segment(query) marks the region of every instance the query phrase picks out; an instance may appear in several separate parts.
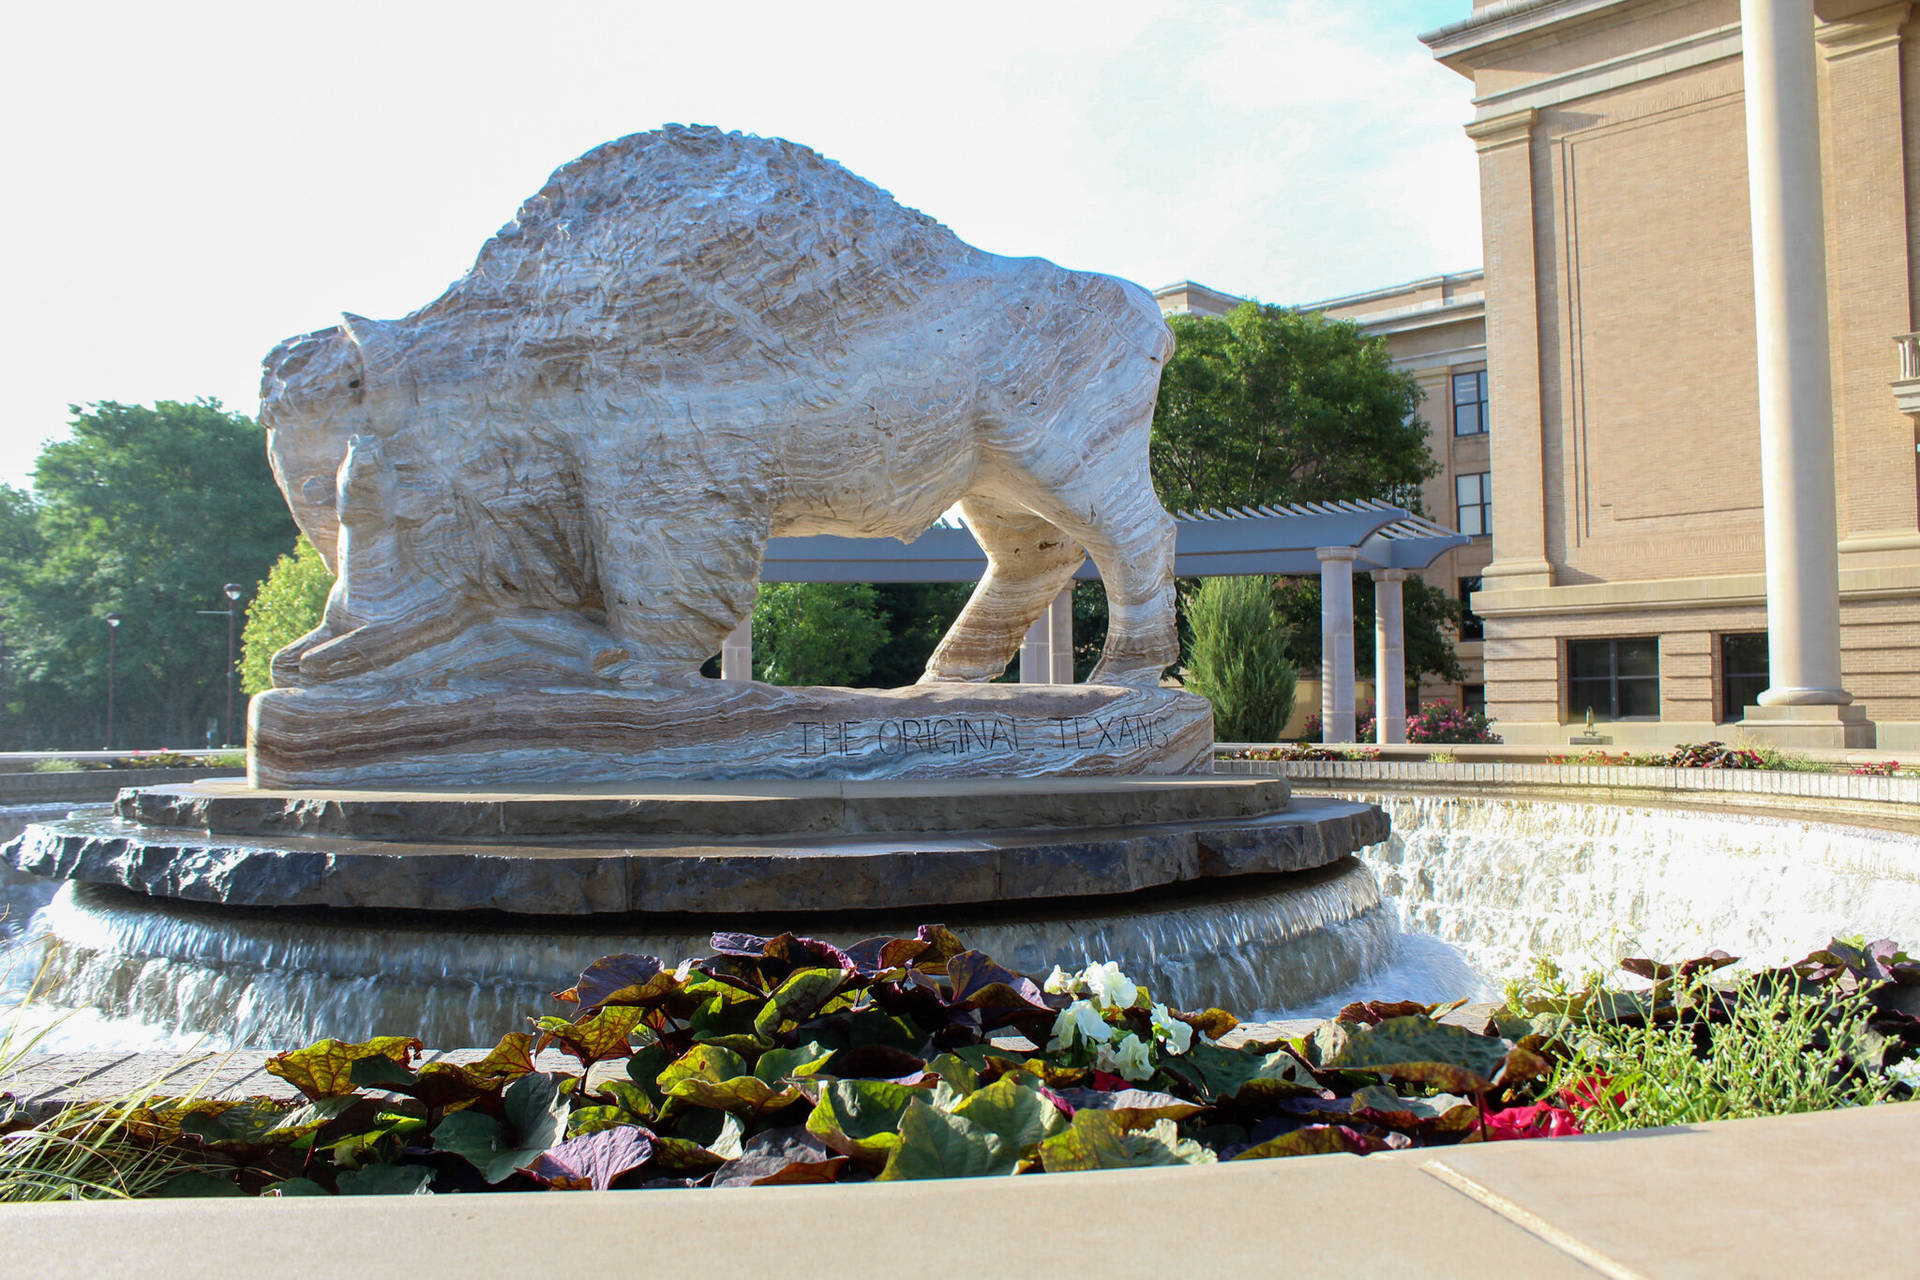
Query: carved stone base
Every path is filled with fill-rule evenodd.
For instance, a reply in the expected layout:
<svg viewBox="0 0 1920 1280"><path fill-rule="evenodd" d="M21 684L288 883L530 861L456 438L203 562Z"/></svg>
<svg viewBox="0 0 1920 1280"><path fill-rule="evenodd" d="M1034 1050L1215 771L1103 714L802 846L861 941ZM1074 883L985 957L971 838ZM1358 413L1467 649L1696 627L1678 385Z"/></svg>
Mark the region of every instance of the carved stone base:
<svg viewBox="0 0 1920 1280"><path fill-rule="evenodd" d="M1875 724L1867 719L1865 708L1859 704L1841 705L1805 705L1748 706L1738 727L1759 740L1775 746L1792 749L1873 749L1878 733Z"/></svg>
<svg viewBox="0 0 1920 1280"><path fill-rule="evenodd" d="M488 786L551 782L590 783L656 779L859 779L1180 774L1210 771L1212 712L1206 700L1183 691L1094 685L926 684L899 689L783 688L760 684L701 680L646 690L504 689L383 694L360 685L270 690L253 698L249 716L249 776L255 787Z"/></svg>

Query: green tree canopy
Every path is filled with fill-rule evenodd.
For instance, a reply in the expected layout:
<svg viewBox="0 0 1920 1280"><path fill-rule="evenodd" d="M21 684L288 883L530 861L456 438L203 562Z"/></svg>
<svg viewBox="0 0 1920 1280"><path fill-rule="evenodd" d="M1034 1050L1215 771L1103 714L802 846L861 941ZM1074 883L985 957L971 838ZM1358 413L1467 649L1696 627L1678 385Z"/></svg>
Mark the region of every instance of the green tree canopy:
<svg viewBox="0 0 1920 1280"><path fill-rule="evenodd" d="M868 584L809 583L762 583L753 613L754 678L777 685L848 685L865 677L888 634L879 612L875 588Z"/></svg>
<svg viewBox="0 0 1920 1280"><path fill-rule="evenodd" d="M248 607L240 663L241 687L248 696L272 687L271 660L274 653L320 625L326 601L335 580L314 546L301 534L292 553L277 560Z"/></svg>
<svg viewBox="0 0 1920 1280"><path fill-rule="evenodd" d="M221 589L229 580L251 588L292 544L296 531L271 477L262 430L249 419L203 399L193 403L162 401L150 407L106 402L75 410L71 438L47 445L37 461L32 495L24 504L32 529L23 533L22 499L14 492L0 506L0 608L15 716L7 725L10 744L40 747L98 747L104 743L108 613L118 613L116 746L187 746L204 742L208 724L224 716L227 670L226 600Z"/></svg>
<svg viewBox="0 0 1920 1280"><path fill-rule="evenodd" d="M1246 301L1226 317L1170 317L1179 348L1164 372L1153 427L1152 473L1157 492L1169 510L1379 497L1417 506L1420 483L1438 472L1426 445L1426 426L1414 416L1422 394L1413 378L1392 368L1383 340L1368 338L1351 322Z"/></svg>
<svg viewBox="0 0 1920 1280"><path fill-rule="evenodd" d="M1165 370L1153 427L1152 473L1158 496L1170 510L1380 498L1419 511L1421 484L1439 470L1428 449L1426 425L1415 415L1422 393L1413 378L1392 368L1384 341L1366 336L1354 323L1247 301L1225 317L1170 317L1179 348ZM1461 672L1450 637L1457 632L1458 608L1445 593L1415 579L1406 583L1405 618L1409 681L1423 672L1458 681ZM1309 577L1279 584L1275 597L1288 656L1299 672L1318 673L1320 658L1319 581ZM1363 574L1356 576L1356 665L1365 673L1372 661L1372 582Z"/></svg>

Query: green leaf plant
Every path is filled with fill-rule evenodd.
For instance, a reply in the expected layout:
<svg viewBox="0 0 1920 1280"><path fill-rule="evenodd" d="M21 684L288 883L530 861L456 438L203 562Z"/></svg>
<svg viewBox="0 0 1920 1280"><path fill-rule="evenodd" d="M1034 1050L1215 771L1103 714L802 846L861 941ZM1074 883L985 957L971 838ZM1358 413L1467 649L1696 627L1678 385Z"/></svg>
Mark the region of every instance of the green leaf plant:
<svg viewBox="0 0 1920 1280"><path fill-rule="evenodd" d="M1907 1099L1920 1037L1920 963L1890 942L1836 942L1790 967L1742 972L1721 952L1677 964L1625 961L1635 986L1552 983L1515 988L1490 1018L1446 1004L1355 1002L1307 1035L1284 1039L1218 1010L1172 1010L1110 962L1036 979L1004 968L937 925L907 938L875 938L846 949L803 937L715 934L710 955L671 967L650 956L612 956L593 963L558 999L573 1013L539 1018L483 1054L423 1062L418 1040L326 1041L270 1059L267 1069L299 1090L298 1100L131 1096L45 1118L0 1110L0 1195L340 1195L757 1186L1032 1174L1342 1153L1562 1135Z"/></svg>

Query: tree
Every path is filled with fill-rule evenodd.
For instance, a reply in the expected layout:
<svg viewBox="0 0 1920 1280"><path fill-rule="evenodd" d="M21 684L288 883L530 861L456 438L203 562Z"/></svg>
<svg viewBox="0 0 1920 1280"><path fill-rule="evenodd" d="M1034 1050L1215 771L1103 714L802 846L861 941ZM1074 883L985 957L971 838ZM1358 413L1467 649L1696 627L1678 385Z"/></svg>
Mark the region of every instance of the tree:
<svg viewBox="0 0 1920 1280"><path fill-rule="evenodd" d="M1273 579L1265 577L1220 577L1205 579L1189 601L1186 613L1192 635L1185 687L1207 698L1213 707L1215 738L1231 742L1277 742L1294 710L1297 672L1286 653L1288 634L1275 615Z"/></svg>
<svg viewBox="0 0 1920 1280"><path fill-rule="evenodd" d="M335 578L310 542L302 535L298 537L293 552L277 560L248 607L240 662L241 688L249 696L272 687L271 662L273 654L319 625Z"/></svg>
<svg viewBox="0 0 1920 1280"><path fill-rule="evenodd" d="M850 685L866 677L875 656L886 640L886 628L879 615L875 588L868 584L810 583L763 583L753 610L754 678L777 685Z"/></svg>
<svg viewBox="0 0 1920 1280"><path fill-rule="evenodd" d="M0 524L16 530L0 550L0 616L4 615L11 691L24 721L21 736L43 747L96 747L104 743L109 612L123 619L116 637L116 745L193 745L225 710L226 648L224 582L256 583L294 540L295 529L271 477L262 430L249 419L204 399L193 404L163 401L151 407L105 402L75 411L71 438L47 445L37 461L31 505L33 546L19 559L17 498Z"/></svg>
<svg viewBox="0 0 1920 1280"><path fill-rule="evenodd" d="M1383 497L1404 505L1418 503L1419 484L1438 472L1426 446L1426 426L1414 416L1422 394L1413 378L1392 368L1383 340L1368 338L1352 323L1247 301L1225 317L1170 317L1179 348L1164 372L1153 427L1152 476L1161 501L1173 510Z"/></svg>
<svg viewBox="0 0 1920 1280"><path fill-rule="evenodd" d="M1152 475L1162 503L1172 510L1382 498L1418 512L1420 484L1439 471L1427 447L1427 428L1415 415L1422 393L1413 378L1392 368L1383 340L1367 338L1354 323L1247 301L1225 317L1170 317L1179 348L1165 370L1153 427ZM1405 627L1409 680L1425 672L1456 681L1462 677L1450 636L1457 633L1458 606L1442 592L1416 579L1406 583ZM1299 671L1318 671L1320 660L1319 581L1311 577L1284 584L1276 591L1289 656ZM1372 665L1372 582L1356 574L1356 664L1363 672Z"/></svg>
<svg viewBox="0 0 1920 1280"><path fill-rule="evenodd" d="M26 702L15 684L15 662L9 640L18 630L19 586L24 575L40 558L42 546L38 530L36 508L30 493L0 483L0 749L26 746L24 729Z"/></svg>
<svg viewBox="0 0 1920 1280"><path fill-rule="evenodd" d="M884 641L872 656L870 668L855 679L857 683L886 689L914 684L924 672L926 662L972 593L972 583L892 583L873 586L877 611L885 633Z"/></svg>

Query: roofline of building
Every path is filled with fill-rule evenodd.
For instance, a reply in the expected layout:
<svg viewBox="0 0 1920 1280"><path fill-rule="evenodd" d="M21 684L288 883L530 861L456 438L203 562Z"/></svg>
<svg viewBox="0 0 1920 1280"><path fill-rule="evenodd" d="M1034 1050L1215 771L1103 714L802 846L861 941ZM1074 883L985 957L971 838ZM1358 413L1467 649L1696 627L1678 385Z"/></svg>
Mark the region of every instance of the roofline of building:
<svg viewBox="0 0 1920 1280"><path fill-rule="evenodd" d="M1248 300L1240 295L1233 294L1213 288L1192 280L1179 280L1151 290L1153 296L1158 299L1171 294L1182 292L1193 293L1210 296L1223 302L1235 305Z"/></svg>
<svg viewBox="0 0 1920 1280"><path fill-rule="evenodd" d="M1442 59L1455 55L1471 47L1522 37L1570 19L1586 17L1644 2L1646 0L1497 0L1492 4L1476 9L1468 16L1420 35L1418 39Z"/></svg>
<svg viewBox="0 0 1920 1280"><path fill-rule="evenodd" d="M1474 268L1464 271L1438 274L1342 296L1295 304L1285 304L1288 310L1315 312L1387 298L1400 294L1438 287L1445 293L1484 279L1484 268ZM1447 297L1437 303L1431 302L1370 316L1344 317L1365 325L1448 310L1484 305L1484 293L1475 293L1462 298ZM1156 300L1178 292L1200 293L1234 305L1249 299L1188 280L1182 280L1153 289Z"/></svg>
<svg viewBox="0 0 1920 1280"><path fill-rule="evenodd" d="M1484 281L1484 268L1473 268L1465 271L1428 276L1397 284L1346 295L1294 305L1294 309L1308 311L1323 311L1335 307L1353 305L1427 288L1439 287L1443 290L1476 280ZM1408 310L1425 310L1433 304L1423 304L1422 307ZM1348 317L1357 320L1362 317Z"/></svg>

